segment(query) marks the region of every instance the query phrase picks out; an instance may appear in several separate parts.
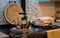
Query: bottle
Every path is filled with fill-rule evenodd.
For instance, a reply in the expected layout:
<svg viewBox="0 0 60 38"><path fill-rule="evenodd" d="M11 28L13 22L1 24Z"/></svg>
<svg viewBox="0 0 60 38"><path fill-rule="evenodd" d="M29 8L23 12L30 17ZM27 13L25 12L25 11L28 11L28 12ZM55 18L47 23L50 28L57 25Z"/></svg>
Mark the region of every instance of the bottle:
<svg viewBox="0 0 60 38"><path fill-rule="evenodd" d="M28 27L28 21L24 19L20 20L22 21L22 24L21 29L27 29Z"/></svg>

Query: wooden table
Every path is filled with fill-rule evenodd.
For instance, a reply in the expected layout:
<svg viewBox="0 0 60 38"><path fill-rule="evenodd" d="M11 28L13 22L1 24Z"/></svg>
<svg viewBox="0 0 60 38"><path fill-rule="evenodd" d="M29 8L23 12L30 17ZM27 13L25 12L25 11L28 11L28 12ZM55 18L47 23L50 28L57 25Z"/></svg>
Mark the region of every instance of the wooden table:
<svg viewBox="0 0 60 38"><path fill-rule="evenodd" d="M23 32L15 31L11 31L10 34L11 37L16 38L48 38L47 33L48 30L52 30L60 28L59 26L50 26L52 27L48 27L42 28L42 31L41 28L32 28L33 30L32 31L28 31L28 29L25 33Z"/></svg>

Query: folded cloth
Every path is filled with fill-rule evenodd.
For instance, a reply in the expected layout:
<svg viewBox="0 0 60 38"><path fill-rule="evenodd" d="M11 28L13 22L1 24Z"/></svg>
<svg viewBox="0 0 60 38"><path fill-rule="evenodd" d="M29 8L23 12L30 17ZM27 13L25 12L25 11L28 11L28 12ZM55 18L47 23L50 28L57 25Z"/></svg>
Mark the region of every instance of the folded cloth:
<svg viewBox="0 0 60 38"><path fill-rule="evenodd" d="M57 29L52 30L48 30L47 33L48 38L60 38L60 28Z"/></svg>
<svg viewBox="0 0 60 38"><path fill-rule="evenodd" d="M6 34L2 32L0 32L0 38L9 38L9 35Z"/></svg>

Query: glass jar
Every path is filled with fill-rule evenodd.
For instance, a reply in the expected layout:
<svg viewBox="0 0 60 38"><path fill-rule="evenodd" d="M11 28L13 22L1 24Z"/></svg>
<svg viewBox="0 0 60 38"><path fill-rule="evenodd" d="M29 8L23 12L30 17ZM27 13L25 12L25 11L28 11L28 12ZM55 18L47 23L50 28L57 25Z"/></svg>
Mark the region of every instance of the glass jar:
<svg viewBox="0 0 60 38"><path fill-rule="evenodd" d="M19 20L18 19L17 28L20 29L27 29L29 24L29 22L27 20L23 19Z"/></svg>

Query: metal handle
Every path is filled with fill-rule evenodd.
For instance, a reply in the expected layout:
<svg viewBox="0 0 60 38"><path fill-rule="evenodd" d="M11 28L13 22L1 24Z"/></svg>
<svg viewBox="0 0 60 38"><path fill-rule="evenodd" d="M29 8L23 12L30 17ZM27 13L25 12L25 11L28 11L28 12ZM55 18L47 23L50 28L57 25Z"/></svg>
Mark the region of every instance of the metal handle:
<svg viewBox="0 0 60 38"><path fill-rule="evenodd" d="M9 3L16 3L16 1L9 1Z"/></svg>

